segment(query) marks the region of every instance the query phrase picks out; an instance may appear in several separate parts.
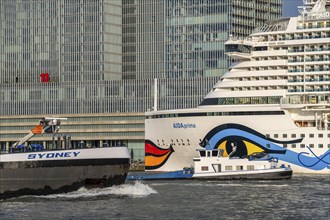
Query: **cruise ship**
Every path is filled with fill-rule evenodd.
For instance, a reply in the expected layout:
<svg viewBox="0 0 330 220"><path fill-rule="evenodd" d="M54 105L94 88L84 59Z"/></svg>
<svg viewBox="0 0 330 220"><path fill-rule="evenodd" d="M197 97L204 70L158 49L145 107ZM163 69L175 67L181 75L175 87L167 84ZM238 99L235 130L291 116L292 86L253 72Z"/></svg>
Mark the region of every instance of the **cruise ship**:
<svg viewBox="0 0 330 220"><path fill-rule="evenodd" d="M290 165L295 173L330 173L330 0L305 0L304 5L299 7L300 16L271 21L255 30L247 39L236 39L231 36L225 44L227 54L235 61L205 97L197 108L189 109L157 111L157 110L146 112L145 127L145 171L155 171L160 172L180 170L193 164L193 157L197 156L197 149L224 149L224 155L229 155L235 147L237 149L233 156L243 158L256 153L268 154L277 158L281 163Z"/></svg>

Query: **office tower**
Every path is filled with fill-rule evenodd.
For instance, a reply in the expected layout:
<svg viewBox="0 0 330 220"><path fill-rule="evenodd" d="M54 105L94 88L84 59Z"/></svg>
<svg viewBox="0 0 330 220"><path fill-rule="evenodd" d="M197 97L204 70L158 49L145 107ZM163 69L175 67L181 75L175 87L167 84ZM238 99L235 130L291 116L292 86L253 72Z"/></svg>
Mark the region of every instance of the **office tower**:
<svg viewBox="0 0 330 220"><path fill-rule="evenodd" d="M282 0L255 0L251 1L223 0L177 0L157 1L147 0L141 1L123 0L123 79L159 79L158 109L169 109L188 108L197 106L205 94L211 89L213 85L228 68L230 61L225 54L224 42L231 36L238 38L244 38L256 28L269 20L280 17L282 12Z"/></svg>

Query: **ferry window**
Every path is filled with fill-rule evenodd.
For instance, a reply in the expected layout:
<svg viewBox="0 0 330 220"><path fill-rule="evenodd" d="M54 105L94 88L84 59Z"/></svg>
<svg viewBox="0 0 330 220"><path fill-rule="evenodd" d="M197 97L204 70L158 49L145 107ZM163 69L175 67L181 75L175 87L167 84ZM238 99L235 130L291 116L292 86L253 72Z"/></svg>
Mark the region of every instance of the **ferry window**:
<svg viewBox="0 0 330 220"><path fill-rule="evenodd" d="M291 136L292 138L296 138L296 134L292 134Z"/></svg>
<svg viewBox="0 0 330 220"><path fill-rule="evenodd" d="M254 166L252 165L247 165L247 170L254 170Z"/></svg>
<svg viewBox="0 0 330 220"><path fill-rule="evenodd" d="M318 134L319 139L320 138L323 138L323 134Z"/></svg>
<svg viewBox="0 0 330 220"><path fill-rule="evenodd" d="M236 170L243 170L243 166L236 166Z"/></svg>
<svg viewBox="0 0 330 220"><path fill-rule="evenodd" d="M311 138L314 138L314 134L309 134L310 139Z"/></svg>
<svg viewBox="0 0 330 220"><path fill-rule="evenodd" d="M208 166L202 166L201 169L203 171L208 171Z"/></svg>
<svg viewBox="0 0 330 220"><path fill-rule="evenodd" d="M292 148L296 148L296 145L294 144L292 144Z"/></svg>
<svg viewBox="0 0 330 220"><path fill-rule="evenodd" d="M300 137L303 138L305 137L305 134L300 134Z"/></svg>
<svg viewBox="0 0 330 220"><path fill-rule="evenodd" d="M283 138L287 138L287 134L283 134Z"/></svg>
<svg viewBox="0 0 330 220"><path fill-rule="evenodd" d="M328 148L330 148L330 144L328 144Z"/></svg>
<svg viewBox="0 0 330 220"><path fill-rule="evenodd" d="M300 148L305 148L305 145L304 144L300 144Z"/></svg>
<svg viewBox="0 0 330 220"><path fill-rule="evenodd" d="M310 144L309 148L310 146L310 148L314 148L314 144Z"/></svg>
<svg viewBox="0 0 330 220"><path fill-rule="evenodd" d="M218 155L218 151L212 151L212 156L215 157Z"/></svg>
<svg viewBox="0 0 330 220"><path fill-rule="evenodd" d="M225 166L225 170L232 170L232 166Z"/></svg>
<svg viewBox="0 0 330 220"><path fill-rule="evenodd" d="M328 134L328 138L330 138L330 134Z"/></svg>
<svg viewBox="0 0 330 220"><path fill-rule="evenodd" d="M319 148L323 148L323 144L319 144L318 146Z"/></svg>
<svg viewBox="0 0 330 220"><path fill-rule="evenodd" d="M278 138L278 134L274 134L274 138Z"/></svg>
<svg viewBox="0 0 330 220"><path fill-rule="evenodd" d="M205 157L206 154L205 151L198 151L200 152L200 156L203 157Z"/></svg>

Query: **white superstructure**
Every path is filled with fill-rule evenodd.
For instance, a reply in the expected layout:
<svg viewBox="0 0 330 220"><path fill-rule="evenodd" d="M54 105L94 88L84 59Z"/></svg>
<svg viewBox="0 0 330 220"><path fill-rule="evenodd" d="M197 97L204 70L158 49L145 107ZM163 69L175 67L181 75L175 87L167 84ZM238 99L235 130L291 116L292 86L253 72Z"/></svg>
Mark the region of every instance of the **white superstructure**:
<svg viewBox="0 0 330 220"><path fill-rule="evenodd" d="M194 163L194 172L192 178L200 179L219 180L232 180L236 179L240 180L247 179L262 179L266 180L285 179L290 179L292 175L292 169L284 164L278 165L278 161L273 158L266 157L269 155L264 155L259 159L252 156L248 158L241 158L223 157L223 149L213 149L211 150L201 149L198 150L199 156L193 159ZM232 154L235 152L234 150Z"/></svg>
<svg viewBox="0 0 330 220"><path fill-rule="evenodd" d="M324 0L313 1L305 0L305 4L300 8L301 16L272 21L259 28L246 39L236 39L230 38L226 43L227 54L237 61L205 97L198 108L166 111L155 111L146 113L145 130L146 138L146 170L155 171L168 171L179 170L192 164L192 158L197 155L194 147L198 145L205 148L222 148L229 155L233 143L239 147L235 156L243 156L258 152L266 152L279 159L290 163L294 172L321 173L329 173L330 167L330 1Z"/></svg>

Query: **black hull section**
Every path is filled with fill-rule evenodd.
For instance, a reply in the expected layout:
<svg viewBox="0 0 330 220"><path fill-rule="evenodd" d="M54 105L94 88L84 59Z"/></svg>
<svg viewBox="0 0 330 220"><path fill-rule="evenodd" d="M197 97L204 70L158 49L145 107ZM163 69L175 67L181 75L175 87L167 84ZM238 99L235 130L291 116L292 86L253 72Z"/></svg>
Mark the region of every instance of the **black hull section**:
<svg viewBox="0 0 330 220"><path fill-rule="evenodd" d="M114 185L119 185L124 183L130 166L129 159L122 159L114 161L110 159L102 160L94 159L94 162L83 160L54 161L50 161L45 164L39 162L35 163L27 162L20 162L0 163L0 200L23 195L45 195L57 193L65 193L77 190L82 187L108 187Z"/></svg>
<svg viewBox="0 0 330 220"><path fill-rule="evenodd" d="M268 173L250 174L229 175L225 175L202 177L193 177L194 179L213 180L276 180L287 179L291 179L293 171L291 170L286 170L284 171L272 172Z"/></svg>

